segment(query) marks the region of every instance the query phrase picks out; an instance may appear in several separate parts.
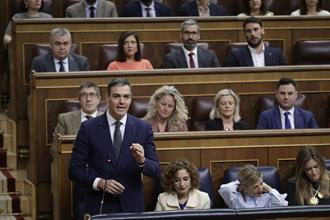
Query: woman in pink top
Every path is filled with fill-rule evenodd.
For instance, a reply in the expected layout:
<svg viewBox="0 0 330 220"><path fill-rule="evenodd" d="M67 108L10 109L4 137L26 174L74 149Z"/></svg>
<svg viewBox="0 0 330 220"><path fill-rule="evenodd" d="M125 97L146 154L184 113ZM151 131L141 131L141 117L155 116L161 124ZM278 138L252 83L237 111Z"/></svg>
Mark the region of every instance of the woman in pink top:
<svg viewBox="0 0 330 220"><path fill-rule="evenodd" d="M134 32L123 32L120 36L118 40L117 54L116 61L111 62L108 66L106 70L138 70L153 69L152 65L151 64L148 60L144 59L141 58L141 52L138 35Z"/></svg>

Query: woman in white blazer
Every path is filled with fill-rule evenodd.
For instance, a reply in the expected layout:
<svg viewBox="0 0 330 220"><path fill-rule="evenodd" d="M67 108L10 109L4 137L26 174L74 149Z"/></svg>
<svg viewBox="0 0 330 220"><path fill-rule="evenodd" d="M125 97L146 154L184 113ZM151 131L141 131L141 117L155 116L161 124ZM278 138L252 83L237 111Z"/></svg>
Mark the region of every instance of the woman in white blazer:
<svg viewBox="0 0 330 220"><path fill-rule="evenodd" d="M198 172L196 167L186 159L180 159L173 162L169 165L165 171L163 180L162 184L165 190L165 191L158 196L158 200L156 206L155 211L168 210L197 209L210 209L210 199L208 194L199 190L198 189L200 184Z"/></svg>

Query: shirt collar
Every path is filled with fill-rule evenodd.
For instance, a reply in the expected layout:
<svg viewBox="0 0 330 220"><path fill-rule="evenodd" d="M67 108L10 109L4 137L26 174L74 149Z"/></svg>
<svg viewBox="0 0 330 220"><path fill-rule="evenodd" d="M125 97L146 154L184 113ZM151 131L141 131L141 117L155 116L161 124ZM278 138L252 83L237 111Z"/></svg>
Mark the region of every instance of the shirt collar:
<svg viewBox="0 0 330 220"><path fill-rule="evenodd" d="M282 109L279 105L280 114L282 115L286 112L289 112L292 117L294 114L294 108L293 106L290 110L286 110Z"/></svg>
<svg viewBox="0 0 330 220"><path fill-rule="evenodd" d="M97 110L91 114L89 114L85 113L81 108L81 113L82 117L85 117L87 115L94 117L93 118L97 116Z"/></svg>
<svg viewBox="0 0 330 220"><path fill-rule="evenodd" d="M249 51L252 53L250 54L254 53L252 54L257 54L257 55L261 53L258 53L257 53L255 49L248 45ZM260 52L263 53L265 49L265 48L264 44L265 43L261 42L262 46L262 51Z"/></svg>
<svg viewBox="0 0 330 220"><path fill-rule="evenodd" d="M187 50L182 44L182 48L186 56L187 57L188 57L190 53L194 53L194 55L197 55L197 46L191 51Z"/></svg>
<svg viewBox="0 0 330 220"><path fill-rule="evenodd" d="M109 126L109 127L113 125L117 120L110 115L109 110L107 112L107 119ZM127 113L119 120L122 124L123 125L125 126L127 121Z"/></svg>
<svg viewBox="0 0 330 220"><path fill-rule="evenodd" d="M62 63L64 64L68 64L68 57L67 57L62 60L60 60L56 58L54 58L54 60L56 64L60 61L64 62Z"/></svg>
<svg viewBox="0 0 330 220"><path fill-rule="evenodd" d="M153 11L154 7L154 1L152 1L152 3L148 6L146 6L146 5L141 2L143 1L140 1L140 3L142 10L145 10L145 8L151 8Z"/></svg>
<svg viewBox="0 0 330 220"><path fill-rule="evenodd" d="M90 10L88 9L92 6L96 9L97 8L98 0L96 0L94 4L92 5L88 4L85 0L86 5L85 3L86 7L86 9Z"/></svg>

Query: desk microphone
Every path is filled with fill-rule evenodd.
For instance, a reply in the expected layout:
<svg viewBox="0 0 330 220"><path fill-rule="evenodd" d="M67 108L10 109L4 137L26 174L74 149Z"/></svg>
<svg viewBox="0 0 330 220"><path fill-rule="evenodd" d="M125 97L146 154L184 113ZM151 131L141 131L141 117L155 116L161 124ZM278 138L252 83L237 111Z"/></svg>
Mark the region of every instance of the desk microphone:
<svg viewBox="0 0 330 220"><path fill-rule="evenodd" d="M102 212L104 201L106 190L109 170L109 168L111 161L111 156L109 152L107 161L106 166L106 170L105 181L105 185L102 195L102 197L100 205L100 209L99 214L102 214Z"/></svg>

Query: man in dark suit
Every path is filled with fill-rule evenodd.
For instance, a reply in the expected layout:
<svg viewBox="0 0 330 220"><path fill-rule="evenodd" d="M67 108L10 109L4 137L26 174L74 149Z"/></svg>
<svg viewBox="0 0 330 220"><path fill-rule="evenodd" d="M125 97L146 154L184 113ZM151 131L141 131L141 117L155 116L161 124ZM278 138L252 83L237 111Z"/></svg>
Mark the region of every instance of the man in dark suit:
<svg viewBox="0 0 330 220"><path fill-rule="evenodd" d="M158 2L153 0L142 0L138 1L134 1L124 6L120 14L120 17L162 17L171 16L172 14L170 8L164 4Z"/></svg>
<svg viewBox="0 0 330 220"><path fill-rule="evenodd" d="M312 112L307 111L300 108L294 105L296 100L298 96L298 92L296 89L296 84L293 79L289 78L281 78L278 83L277 88L275 92L278 105L275 106L271 109L264 111L260 114L259 119L257 126L257 129L292 129L313 128L317 128L318 126Z"/></svg>
<svg viewBox="0 0 330 220"><path fill-rule="evenodd" d="M228 55L224 66L229 67L246 66L250 66L259 67L268 66L287 65L286 60L282 52L279 48L270 47L263 42L264 29L262 23L260 19L254 17L250 17L245 20L243 24L243 30L247 41L247 45L240 46L232 48Z"/></svg>
<svg viewBox="0 0 330 220"><path fill-rule="evenodd" d="M159 163L158 158L153 140L153 133L150 125L143 121L127 113L131 103L132 91L130 84L126 79L118 78L114 78L108 85L108 93L106 98L108 103L108 109L106 113L100 116L82 123L74 144L69 169L69 176L72 181L83 185L88 188L87 198L84 212L93 215L101 213L130 212L140 212L144 211L144 207L143 184L141 178L141 173L153 178L158 178L160 173ZM85 164L88 164L88 173L85 172ZM101 201L104 201L101 209Z"/></svg>
<svg viewBox="0 0 330 220"><path fill-rule="evenodd" d="M106 0L81 0L81 1L72 5L67 8L66 9L66 17L69 18L84 18L103 17L117 17L117 12L116 7L114 3Z"/></svg>
<svg viewBox="0 0 330 220"><path fill-rule="evenodd" d="M50 36L50 46L51 50L47 53L34 58L32 62L32 71L39 72L59 72L80 71L85 71L89 70L89 64L86 57L81 56L73 53L70 53L72 45L71 36L70 32L65 28L56 28L51 31Z"/></svg>
<svg viewBox="0 0 330 220"><path fill-rule="evenodd" d="M181 5L178 12L179 16L198 16L202 17L215 16L225 16L227 15L226 11L221 5L212 3L208 0L192 0L194 1L189 1Z"/></svg>
<svg viewBox="0 0 330 220"><path fill-rule="evenodd" d="M197 22L192 19L188 19L181 24L181 39L183 44L182 47L170 53L165 54L163 62L160 68L196 68L215 67L220 67L219 61L214 51L202 48L197 45L200 38L200 28Z"/></svg>
<svg viewBox="0 0 330 220"><path fill-rule="evenodd" d="M66 135L77 135L81 123L89 119L104 114L97 109L101 99L101 95L99 87L95 83L91 82L85 82L80 86L79 91L79 102L81 109L73 111L62 113L58 116L58 121L54 133L54 138L57 134ZM74 219L83 219L83 210L85 202L86 192L85 187L75 184L74 189L74 199L73 201ZM56 158L58 149L54 139L51 149L51 153L53 160L51 164L52 182L52 186L53 198L55 201L60 192L59 193L54 185L58 178L56 169L57 167L57 162ZM54 212L54 219L58 219L57 213Z"/></svg>

